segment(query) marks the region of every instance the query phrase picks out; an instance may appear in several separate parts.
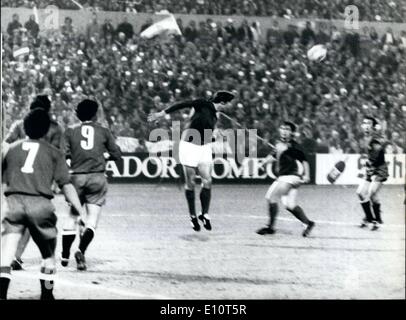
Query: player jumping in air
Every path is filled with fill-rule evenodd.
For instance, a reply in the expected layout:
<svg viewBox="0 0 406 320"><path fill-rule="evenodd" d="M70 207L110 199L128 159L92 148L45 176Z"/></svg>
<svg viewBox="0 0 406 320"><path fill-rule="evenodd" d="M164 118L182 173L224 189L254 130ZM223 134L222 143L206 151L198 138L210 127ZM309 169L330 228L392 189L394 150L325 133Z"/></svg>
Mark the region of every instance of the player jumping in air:
<svg viewBox="0 0 406 320"><path fill-rule="evenodd" d="M366 170L366 175L364 180L360 184L357 190L357 194L360 200L361 205L365 214L363 221L359 227L363 228L367 227L372 222L372 230L377 230L383 222L381 216L381 205L378 198L378 194L383 182L387 180L388 176L388 168L385 159L385 149L386 145L383 139L379 134L377 129L378 121L372 117L365 117L362 124L362 128L364 132L363 145L363 152L367 155Z"/></svg>
<svg viewBox="0 0 406 320"><path fill-rule="evenodd" d="M43 139L48 142L52 145L60 150L63 150L63 130L56 121L51 119L50 127L47 133ZM26 228L24 233L19 242L18 248L16 252L16 256L12 264L12 270L21 270L23 262L21 258L24 251L30 239L30 234L28 228ZM5 139L5 142L12 143L20 139L26 138L26 136L23 125L23 120L18 120L12 124L8 133ZM51 103L47 95L37 95L30 106L30 110L37 108L41 108L47 112L49 112L51 107Z"/></svg>
<svg viewBox="0 0 406 320"><path fill-rule="evenodd" d="M178 103L171 106L162 111L150 114L147 121L155 121L172 112L186 108L193 108L194 112L186 128L182 134L182 138L179 145L179 161L183 165L185 177L185 194L189 210L193 230L200 231L200 226L196 215L195 202L195 180L196 172L198 172L202 180L202 188L200 193L201 213L198 218L202 221L204 227L208 230L212 229L209 213L209 209L211 196L212 174L213 165L212 154L212 136L217 120L217 112L225 108L227 104L234 99L234 95L226 91L217 91L211 100L200 99Z"/></svg>
<svg viewBox="0 0 406 320"><path fill-rule="evenodd" d="M78 193L81 203L86 205L87 213L83 232L81 235L78 249L75 254L75 258L77 263L77 269L83 271L87 269L85 257L85 252L93 238L97 227L102 207L105 203L107 190L107 180L105 174L106 161L111 160L118 160L122 154L119 148L115 143L115 140L109 129L102 126L97 122L97 117L98 105L96 101L86 99L79 103L76 110L76 114L81 123L66 129L65 134L66 157L71 160L70 168L72 175L72 182ZM78 214L73 207L70 216L63 228L62 245L62 266L67 266L69 261L70 253L70 249L75 238L78 226L76 218ZM105 159L104 154L109 153L109 158Z"/></svg>
<svg viewBox="0 0 406 320"><path fill-rule="evenodd" d="M40 280L41 288L41 299L53 299L53 280L56 269L55 252L57 236L55 208L51 201L53 194L51 188L53 181L57 183L67 199L78 212L83 213L77 193L70 182L70 178L64 155L63 153L41 138L45 136L50 126L50 119L48 113L42 109L34 109L28 113L23 122L24 130L28 138L10 144L8 151L3 160L3 172L7 185L4 193L6 197L8 208L5 213L2 222L1 248L0 285L0 299L6 299L11 276L11 264L14 258L19 241L25 230L29 230L32 238L41 252L42 260Z"/></svg>
<svg viewBox="0 0 406 320"><path fill-rule="evenodd" d="M268 226L261 228L256 232L261 235L276 233L274 228L278 211L278 201L281 200L286 209L294 215L299 220L307 226L302 235L306 238L316 224L307 218L302 208L296 204L296 200L299 186L303 183L308 183L310 180L310 172L309 165L304 154L300 149L293 137L296 127L292 122L286 121L281 124L279 129L280 137L280 142L276 143L274 154L268 157L264 163L274 161L276 165L276 169L278 177L272 184L268 190L265 197L269 205L269 212L270 220ZM299 168L297 161L302 164L304 170L303 175L299 172Z"/></svg>

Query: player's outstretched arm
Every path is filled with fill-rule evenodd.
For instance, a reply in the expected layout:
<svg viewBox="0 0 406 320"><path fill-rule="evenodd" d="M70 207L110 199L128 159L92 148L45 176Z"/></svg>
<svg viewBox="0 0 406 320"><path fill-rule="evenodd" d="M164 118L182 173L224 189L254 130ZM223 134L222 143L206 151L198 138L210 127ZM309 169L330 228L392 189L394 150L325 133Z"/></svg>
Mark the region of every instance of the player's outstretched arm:
<svg viewBox="0 0 406 320"><path fill-rule="evenodd" d="M183 109L188 108L192 108L192 107L196 108L200 108L206 102L202 99L197 99L197 100L181 102L182 103L177 103L159 112L153 113L151 113L148 117L148 121L151 122L156 121L163 117L167 114Z"/></svg>
<svg viewBox="0 0 406 320"><path fill-rule="evenodd" d="M22 128L22 122L20 119L12 124L9 130L9 131L5 137L4 141L10 144L20 139L22 139L25 137L25 133Z"/></svg>
<svg viewBox="0 0 406 320"><path fill-rule="evenodd" d="M307 161L303 161L303 164L302 162L304 169L303 177L302 179L304 183L309 183L310 181L310 166L308 162Z"/></svg>
<svg viewBox="0 0 406 320"><path fill-rule="evenodd" d="M166 111L159 111L161 112L157 112L149 114L147 119L149 123L150 122L153 122L158 120L164 117L166 113L164 112Z"/></svg>
<svg viewBox="0 0 406 320"><path fill-rule="evenodd" d="M66 199L74 208L79 214L79 216L84 216L83 208L81 204L78 196L74 186L70 183L67 184L63 185L62 189L61 189Z"/></svg>
<svg viewBox="0 0 406 320"><path fill-rule="evenodd" d="M116 145L115 140L111 132L107 129L107 139L106 148L108 152L109 156L107 160L109 161L111 160L115 161L121 158L121 150L117 144Z"/></svg>

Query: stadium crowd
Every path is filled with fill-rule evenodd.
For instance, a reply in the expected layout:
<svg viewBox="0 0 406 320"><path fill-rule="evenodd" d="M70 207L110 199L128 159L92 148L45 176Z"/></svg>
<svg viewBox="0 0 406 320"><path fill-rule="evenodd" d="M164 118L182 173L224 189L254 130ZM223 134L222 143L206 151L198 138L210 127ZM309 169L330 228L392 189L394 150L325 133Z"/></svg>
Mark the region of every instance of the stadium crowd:
<svg viewBox="0 0 406 320"><path fill-rule="evenodd" d="M308 152L359 152L360 123L363 115L373 115L381 120L382 131L390 141L393 152L405 152L406 112L406 32L397 38L389 31L382 37L378 37L375 31L365 28L361 34L346 32L322 24L315 31L310 23L302 30L292 25L286 30L280 30L277 22L263 35L266 41L259 41L259 30L246 22L234 27L232 20L222 22L209 20L197 24L193 21L181 28L184 35L165 38L144 39L132 31L132 24L125 21L116 28L108 21L98 21L96 14L83 33L78 32L68 17L59 30L41 33L32 18L22 26L16 15L4 35L3 82L3 105L7 127L16 119L22 118L31 98L36 94L46 92L53 98L53 114L64 127L75 122L73 108L84 96L94 97L102 104L106 119L116 136L137 137L141 142L140 150L144 149L150 131L157 126L146 123L146 115L152 111L161 110L173 102L194 97L211 97L215 90L224 89L232 91L238 96L227 113L248 128L256 128L259 135L272 141L276 138L278 125L285 118L290 118L299 125L299 138ZM329 50L326 59L319 63L307 61L306 50L316 43L324 43ZM158 125L169 127L170 121L187 117L187 112L179 112ZM228 128L233 125L223 118L219 127ZM18 48L29 47L29 53L17 55Z"/></svg>
<svg viewBox="0 0 406 320"><path fill-rule="evenodd" d="M39 8L43 8L49 5L55 5L62 9L79 9L78 4L86 8L91 7L101 10L152 13L166 10L172 13L193 14L228 15L263 16L277 16L289 18L305 18L312 19L316 18L331 19L341 19L344 17L345 7L349 5L355 5L358 7L361 20L372 21L381 21L402 22L406 22L406 3L401 0L390 0L386 1L378 0L270 0L113 0L76 0L75 2L70 0L2 0L0 4L4 7L32 7L35 5Z"/></svg>

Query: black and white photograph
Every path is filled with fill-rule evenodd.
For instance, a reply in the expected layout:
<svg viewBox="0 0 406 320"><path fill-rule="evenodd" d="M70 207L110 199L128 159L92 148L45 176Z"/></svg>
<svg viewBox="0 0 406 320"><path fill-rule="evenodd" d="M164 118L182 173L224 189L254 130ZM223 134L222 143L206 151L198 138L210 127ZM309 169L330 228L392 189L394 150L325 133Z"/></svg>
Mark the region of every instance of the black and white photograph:
<svg viewBox="0 0 406 320"><path fill-rule="evenodd" d="M174 319L227 315L236 319L251 313L250 300L405 300L406 82L406 0L1 0L1 229L0 300L152 300L157 302L151 314Z"/></svg>

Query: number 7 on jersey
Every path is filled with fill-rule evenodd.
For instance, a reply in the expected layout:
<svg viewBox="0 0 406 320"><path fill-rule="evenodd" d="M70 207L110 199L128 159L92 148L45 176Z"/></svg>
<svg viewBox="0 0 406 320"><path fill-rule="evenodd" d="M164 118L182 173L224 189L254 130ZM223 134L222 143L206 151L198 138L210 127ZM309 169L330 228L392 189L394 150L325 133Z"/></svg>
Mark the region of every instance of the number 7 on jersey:
<svg viewBox="0 0 406 320"><path fill-rule="evenodd" d="M23 142L22 147L23 150L28 151L28 154L25 162L23 168L22 166L21 170L23 173L33 173L34 171L33 165L39 149L39 143L33 142Z"/></svg>

